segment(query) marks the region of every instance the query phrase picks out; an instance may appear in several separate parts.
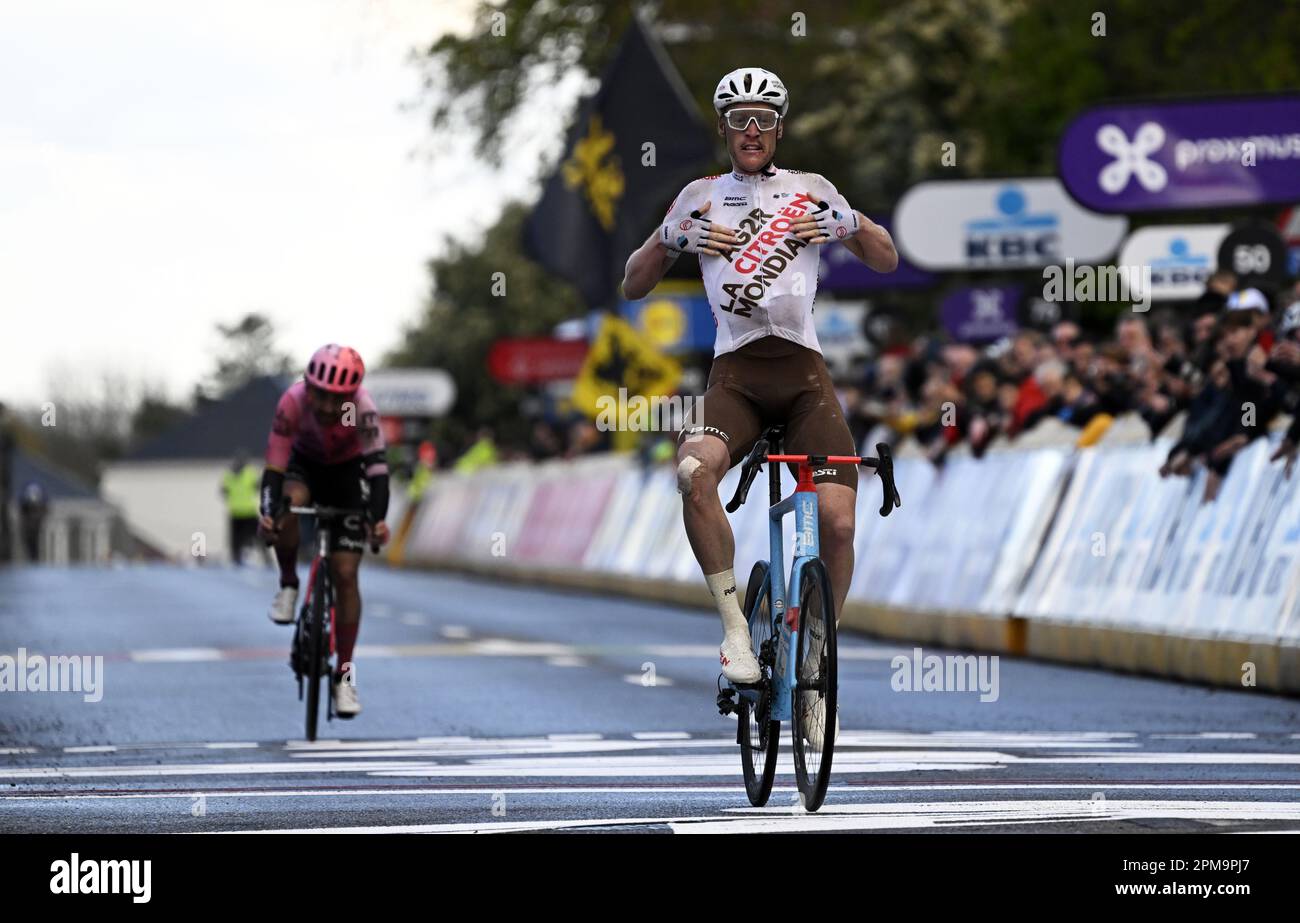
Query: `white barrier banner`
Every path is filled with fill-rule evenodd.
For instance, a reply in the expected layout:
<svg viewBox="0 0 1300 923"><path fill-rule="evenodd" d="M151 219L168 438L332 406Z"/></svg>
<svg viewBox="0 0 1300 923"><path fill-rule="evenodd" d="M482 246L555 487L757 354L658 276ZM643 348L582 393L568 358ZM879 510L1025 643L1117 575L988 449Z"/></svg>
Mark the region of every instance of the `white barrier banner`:
<svg viewBox="0 0 1300 923"><path fill-rule="evenodd" d="M847 596L852 600L918 610L970 612L1117 626L1195 636L1300 641L1300 476L1288 481L1269 459L1271 441L1259 439L1238 454L1213 503L1203 502L1206 474L1161 479L1157 471L1170 449L1167 439L1148 445L996 451L980 459L956 455L940 470L920 458L898 458L894 467L904 506L882 519L880 481L864 468L858 490L854 577ZM672 464L643 467L629 457L601 456L570 462L506 465L476 473L435 477L415 514L405 547L410 561L459 560L556 567L703 585L682 524L682 505ZM767 471L756 477L747 503L729 518L736 542L735 570L741 592L754 561L769 557ZM734 468L719 487L721 502L729 501L739 476ZM785 519L785 572L793 554L793 520ZM794 481L783 471L782 496L789 496Z"/></svg>

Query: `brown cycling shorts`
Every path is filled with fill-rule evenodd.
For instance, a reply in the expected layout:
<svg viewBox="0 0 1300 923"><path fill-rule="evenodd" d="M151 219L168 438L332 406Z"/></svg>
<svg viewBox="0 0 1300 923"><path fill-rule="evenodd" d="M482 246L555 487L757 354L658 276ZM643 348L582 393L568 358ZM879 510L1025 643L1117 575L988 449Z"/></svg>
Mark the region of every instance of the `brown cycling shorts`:
<svg viewBox="0 0 1300 923"><path fill-rule="evenodd" d="M679 437L679 446L700 433L722 439L729 451L729 466L735 466L747 454L767 426L785 425L784 451L791 454L856 455L856 449L822 356L816 351L775 336L767 336L714 359L706 391ZM820 465L814 470L814 483L839 483L856 490L858 479L857 465Z"/></svg>

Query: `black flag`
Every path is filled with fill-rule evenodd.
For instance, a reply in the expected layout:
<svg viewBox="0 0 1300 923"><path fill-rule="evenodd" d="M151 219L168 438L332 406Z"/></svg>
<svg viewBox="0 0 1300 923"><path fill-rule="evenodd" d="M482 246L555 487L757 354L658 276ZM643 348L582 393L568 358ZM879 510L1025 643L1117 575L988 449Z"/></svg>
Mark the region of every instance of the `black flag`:
<svg viewBox="0 0 1300 923"><path fill-rule="evenodd" d="M567 139L564 156L524 228L525 250L549 271L574 283L592 309L611 304L622 278L624 263L662 216L658 210L714 155L709 133L665 53L635 16L595 95L584 102Z"/></svg>

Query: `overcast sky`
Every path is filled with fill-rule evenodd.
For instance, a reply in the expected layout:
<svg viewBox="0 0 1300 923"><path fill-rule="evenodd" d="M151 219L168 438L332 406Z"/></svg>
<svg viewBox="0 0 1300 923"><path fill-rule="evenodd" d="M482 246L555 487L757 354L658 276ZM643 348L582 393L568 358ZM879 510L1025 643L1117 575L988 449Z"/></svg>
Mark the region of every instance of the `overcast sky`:
<svg viewBox="0 0 1300 923"><path fill-rule="evenodd" d="M468 31L470 0L113 0L44 0L0 4L0 311L5 360L0 363L0 401L28 404L46 399L54 379L92 382L107 371L157 383L178 400L211 368L218 321L229 322L254 309L270 314L281 332L280 344L304 361L317 345L334 340L352 343L371 361L396 343L403 324L417 316L428 285L425 263L446 233L480 233L507 200L536 189L539 157L560 145L556 106L572 105L578 85L555 88L520 123L506 170L496 173L477 163L464 143L432 137L425 106L402 109L419 99L419 72L407 55L446 31Z"/></svg>

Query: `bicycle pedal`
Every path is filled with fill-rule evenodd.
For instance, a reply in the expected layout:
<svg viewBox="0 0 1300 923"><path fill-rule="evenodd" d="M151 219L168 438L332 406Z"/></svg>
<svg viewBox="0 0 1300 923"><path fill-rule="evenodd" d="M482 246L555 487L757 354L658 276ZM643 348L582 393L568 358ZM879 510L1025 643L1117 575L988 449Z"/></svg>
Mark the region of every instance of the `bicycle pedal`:
<svg viewBox="0 0 1300 923"><path fill-rule="evenodd" d="M717 697L717 704L720 714L725 716L733 712L737 709L738 705L734 698L736 694L736 690L732 688L728 688L720 691Z"/></svg>

